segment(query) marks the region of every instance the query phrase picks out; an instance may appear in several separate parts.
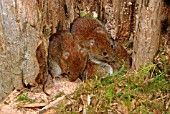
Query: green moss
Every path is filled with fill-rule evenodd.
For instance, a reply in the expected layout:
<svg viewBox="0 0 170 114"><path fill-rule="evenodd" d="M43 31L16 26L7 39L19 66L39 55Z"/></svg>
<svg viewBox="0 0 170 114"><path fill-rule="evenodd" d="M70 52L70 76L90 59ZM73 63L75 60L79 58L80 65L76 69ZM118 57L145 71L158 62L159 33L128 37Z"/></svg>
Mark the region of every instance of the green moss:
<svg viewBox="0 0 170 114"><path fill-rule="evenodd" d="M17 102L21 102L21 101L25 103L28 102L33 103L34 101L28 97L26 93L25 93L17 97L16 103Z"/></svg>

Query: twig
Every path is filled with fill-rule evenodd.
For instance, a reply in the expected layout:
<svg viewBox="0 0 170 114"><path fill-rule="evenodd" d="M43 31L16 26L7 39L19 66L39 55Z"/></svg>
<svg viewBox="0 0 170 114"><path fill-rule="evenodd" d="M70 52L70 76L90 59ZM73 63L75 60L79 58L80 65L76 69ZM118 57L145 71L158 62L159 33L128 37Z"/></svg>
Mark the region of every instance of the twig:
<svg viewBox="0 0 170 114"><path fill-rule="evenodd" d="M19 107L26 108L33 108L42 107L47 105L47 103L33 103L29 104L18 104Z"/></svg>
<svg viewBox="0 0 170 114"><path fill-rule="evenodd" d="M65 94L64 96L58 98L43 108L39 111L39 114L45 110L46 110L52 107L57 105L59 102L65 98Z"/></svg>

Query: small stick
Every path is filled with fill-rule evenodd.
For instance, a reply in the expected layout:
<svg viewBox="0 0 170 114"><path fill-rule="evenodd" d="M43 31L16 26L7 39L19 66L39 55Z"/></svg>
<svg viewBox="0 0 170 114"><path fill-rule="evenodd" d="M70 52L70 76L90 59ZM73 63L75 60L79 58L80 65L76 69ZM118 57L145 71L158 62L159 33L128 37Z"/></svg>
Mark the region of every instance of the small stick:
<svg viewBox="0 0 170 114"><path fill-rule="evenodd" d="M46 110L52 107L57 105L60 101L64 99L66 96L65 95L63 96L58 98L49 104L42 108L39 112L39 114L45 110Z"/></svg>

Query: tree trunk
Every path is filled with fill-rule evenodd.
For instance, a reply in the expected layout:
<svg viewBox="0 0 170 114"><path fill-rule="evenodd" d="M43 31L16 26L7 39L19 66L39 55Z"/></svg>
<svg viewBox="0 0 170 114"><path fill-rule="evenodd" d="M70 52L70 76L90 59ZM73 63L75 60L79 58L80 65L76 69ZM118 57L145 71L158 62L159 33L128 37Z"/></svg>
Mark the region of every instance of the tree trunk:
<svg viewBox="0 0 170 114"><path fill-rule="evenodd" d="M31 0L22 2L22 0L12 1L14 0L1 0L0 3L0 34L1 32L0 41L0 70L0 99L5 96L14 89L14 88L19 89L23 88L23 84L27 85L28 84L35 84L34 80L39 72L39 65L37 61L36 54L36 50L38 46L42 43L42 39L40 38L39 27L40 29L39 19L38 14L39 16L38 7L36 6L36 2L35 0Z"/></svg>
<svg viewBox="0 0 170 114"><path fill-rule="evenodd" d="M141 66L146 65L153 60L153 58L158 49L159 45L161 29L161 15L162 1L160 0L137 0L136 3L136 8L135 25L135 29L134 33L135 33L134 37L133 56L132 68L138 70Z"/></svg>
<svg viewBox="0 0 170 114"><path fill-rule="evenodd" d="M137 9L134 8L135 4L134 0L0 0L0 99L4 98L7 95L14 89L21 89L29 85L34 85L37 83L43 83L47 75L47 62L48 50L49 38L50 34L54 33L58 30L63 29L70 29L71 24L75 18L79 17L81 10L87 13L91 13L95 11L98 15L98 19L103 22L113 39L116 39L122 44L129 39L133 31L134 17L134 11L137 10L135 29L134 45L133 64L133 68L138 69L140 65L144 65L151 61L157 49L158 49L159 39L160 22L159 15L161 7L161 0L137 0L136 5Z"/></svg>

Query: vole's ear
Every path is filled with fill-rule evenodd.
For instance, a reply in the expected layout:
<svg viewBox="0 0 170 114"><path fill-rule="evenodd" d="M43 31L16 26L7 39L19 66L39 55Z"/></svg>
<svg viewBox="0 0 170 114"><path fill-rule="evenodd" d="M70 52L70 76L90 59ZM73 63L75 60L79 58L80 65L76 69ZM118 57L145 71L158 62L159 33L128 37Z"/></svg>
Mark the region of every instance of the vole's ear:
<svg viewBox="0 0 170 114"><path fill-rule="evenodd" d="M89 47L93 47L95 44L95 40L92 38L91 37L88 41L88 45Z"/></svg>
<svg viewBox="0 0 170 114"><path fill-rule="evenodd" d="M62 59L67 60L69 57L70 56L70 52L63 52L62 57Z"/></svg>
<svg viewBox="0 0 170 114"><path fill-rule="evenodd" d="M96 27L94 30L95 32L100 33L106 33L105 29L102 27Z"/></svg>
<svg viewBox="0 0 170 114"><path fill-rule="evenodd" d="M96 44L94 39L93 38L89 38L86 42L86 44L85 44L87 48L91 48L95 46L95 44Z"/></svg>

